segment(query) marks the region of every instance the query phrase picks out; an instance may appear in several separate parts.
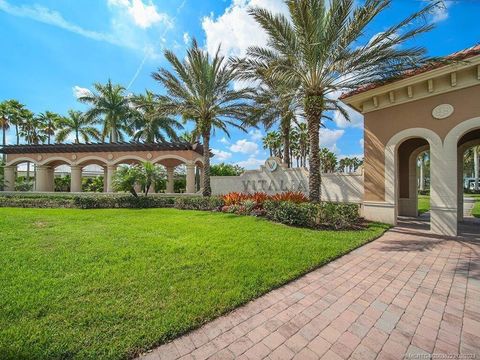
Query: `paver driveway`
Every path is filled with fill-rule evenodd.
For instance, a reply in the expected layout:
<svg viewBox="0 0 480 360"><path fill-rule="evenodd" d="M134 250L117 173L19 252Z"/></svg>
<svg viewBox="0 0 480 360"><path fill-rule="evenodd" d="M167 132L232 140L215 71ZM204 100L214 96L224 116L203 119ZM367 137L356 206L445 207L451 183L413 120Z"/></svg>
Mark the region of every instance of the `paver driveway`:
<svg viewBox="0 0 480 360"><path fill-rule="evenodd" d="M383 359L426 358L417 355L428 354L464 354L465 358L480 357L480 239L474 236L452 239L443 239L409 227L396 227L379 239L351 253L208 324L197 330L160 347L144 356L149 359L301 359Z"/></svg>

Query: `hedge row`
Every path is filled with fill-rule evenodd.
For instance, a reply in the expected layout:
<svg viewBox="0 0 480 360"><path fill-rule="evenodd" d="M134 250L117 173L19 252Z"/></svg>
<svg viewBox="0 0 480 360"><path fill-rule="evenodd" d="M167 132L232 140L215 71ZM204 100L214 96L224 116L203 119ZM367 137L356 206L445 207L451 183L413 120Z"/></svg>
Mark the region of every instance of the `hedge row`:
<svg viewBox="0 0 480 360"><path fill-rule="evenodd" d="M90 209L113 208L156 208L173 207L175 202L175 197L154 196L144 197L136 197L126 194L55 194L45 194L24 193L20 194L2 194L0 197L0 207L46 208L73 208Z"/></svg>
<svg viewBox="0 0 480 360"><path fill-rule="evenodd" d="M262 217L287 225L318 229L347 229L354 228L360 221L358 204L330 203L297 203L290 201L267 200L260 205L248 199L237 205L225 206L224 200L220 197L180 196L174 197L159 196L137 197L127 194L36 194L32 193L24 194L0 194L0 207L49 208L73 208L90 209L113 208L174 208L186 210L220 211L244 215L250 215Z"/></svg>

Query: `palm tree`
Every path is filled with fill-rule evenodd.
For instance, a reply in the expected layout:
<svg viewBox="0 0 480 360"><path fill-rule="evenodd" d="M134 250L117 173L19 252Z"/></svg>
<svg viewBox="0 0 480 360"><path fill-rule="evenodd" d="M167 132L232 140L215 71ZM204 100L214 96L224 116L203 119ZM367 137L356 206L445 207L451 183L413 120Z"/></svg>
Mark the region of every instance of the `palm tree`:
<svg viewBox="0 0 480 360"><path fill-rule="evenodd" d="M267 133L263 139L263 148L265 149L269 149L269 151L270 157L274 156L279 157L281 157L281 138L280 134L276 131L271 131Z"/></svg>
<svg viewBox="0 0 480 360"><path fill-rule="evenodd" d="M41 131L47 138L47 143L51 145L51 137L54 136L58 126L61 119L60 115L53 112L47 111L39 114L38 117L39 120L42 125Z"/></svg>
<svg viewBox="0 0 480 360"><path fill-rule="evenodd" d="M130 100L125 94L125 89L122 85L112 84L111 80L108 80L107 84L103 85L99 83L94 84L95 92L86 93L78 98L78 100L91 106L91 107L84 115L90 118L97 119L103 115L103 127L101 135L102 142L109 136L110 142L116 142L123 139L123 131L129 131L131 127L128 121L132 119L133 115Z"/></svg>
<svg viewBox="0 0 480 360"><path fill-rule="evenodd" d="M9 127L13 125L15 129L16 141L17 146L20 142L20 135L22 122L24 121L24 116L29 115L26 111L25 106L18 101L13 99L4 102L1 104L5 104L3 110L7 116L9 124Z"/></svg>
<svg viewBox="0 0 480 360"><path fill-rule="evenodd" d="M59 122L59 130L56 136L56 141L61 143L65 141L69 135L73 133L75 137L74 140L75 143L80 143L80 136L86 144L88 142L92 139L99 140L101 136L98 130L94 126L95 122L92 118L87 116L79 111L69 110L68 117L63 117Z"/></svg>
<svg viewBox="0 0 480 360"><path fill-rule="evenodd" d="M180 140L181 140L190 144L194 144L199 142L199 140L200 136L194 131L188 132L187 130L180 135Z"/></svg>
<svg viewBox="0 0 480 360"><path fill-rule="evenodd" d="M24 109L21 114L22 120L20 127L20 135L24 137L26 142L29 144L35 144L44 143L46 139L46 135L42 134L41 129L43 125L40 118L36 117L31 111Z"/></svg>
<svg viewBox="0 0 480 360"><path fill-rule="evenodd" d="M210 136L215 129L219 129L229 136L228 125L244 130L244 123L238 122L242 118L245 123L249 107L246 100L251 98L251 89L246 88L239 90L233 89L231 85L236 76L235 70L227 64L224 57L220 55L220 47L212 57L198 46L198 42L194 39L191 46L187 51L186 59L182 61L171 51L165 51L165 56L173 68L173 72L163 68L152 74L153 78L161 83L167 89L167 95L159 97L164 115L180 115L186 120L195 122L196 131L202 136L204 149L204 173L203 196L211 196L210 175Z"/></svg>
<svg viewBox="0 0 480 360"><path fill-rule="evenodd" d="M335 169L337 165L337 158L335 154L328 149L326 148L321 148L320 151L319 155L321 166L321 171L325 173L329 173L335 171Z"/></svg>
<svg viewBox="0 0 480 360"><path fill-rule="evenodd" d="M366 43L362 39L369 24L390 4L392 0L369 0L355 7L356 2L352 0L285 0L289 10L289 18L281 14L274 14L263 8L251 8L250 13L268 34L268 47L250 47L246 54L252 61L268 64L269 74L273 81L299 85L296 94L303 107L309 134L309 192L310 200L318 202L321 197L321 181L319 157L319 133L322 117L327 109L337 108L348 119L348 115L337 101L333 98L334 94L345 90L357 88L373 81L379 81L397 76L407 70L423 65L427 62L424 49L419 47L409 48L401 45L414 37L431 29L432 25L414 25L414 22L424 16L438 4L433 2L398 24L387 29Z"/></svg>
<svg viewBox="0 0 480 360"><path fill-rule="evenodd" d="M299 158L300 166L306 166L306 161L309 147L308 140L308 128L306 123L300 122L295 125L292 130L292 136L295 140Z"/></svg>
<svg viewBox="0 0 480 360"><path fill-rule="evenodd" d="M251 122L254 124L262 123L267 131L278 122L282 139L283 155L283 161L289 168L291 165L291 150L290 146L291 138L290 130L295 119L295 114L298 109L298 105L294 96L298 85L294 83L281 83L272 80L269 76L268 63L260 63L246 59L235 58L231 60L233 65L239 69L239 80L259 81L260 83L254 95L254 103L251 108Z"/></svg>
<svg viewBox="0 0 480 360"><path fill-rule="evenodd" d="M159 104L153 93L147 90L145 94L134 96L131 101L137 111L135 115L134 126L136 130L133 137L135 141L142 140L146 142L151 143L158 141L165 142L167 137L171 140L179 140L176 131L184 127L176 120L159 114L158 108Z"/></svg>
<svg viewBox="0 0 480 360"><path fill-rule="evenodd" d="M11 124L10 120L11 114L11 110L8 101L4 101L0 103L0 126L2 129L2 146L4 147L6 144L6 133L9 129ZM3 161L5 162L6 158L6 154L3 154Z"/></svg>

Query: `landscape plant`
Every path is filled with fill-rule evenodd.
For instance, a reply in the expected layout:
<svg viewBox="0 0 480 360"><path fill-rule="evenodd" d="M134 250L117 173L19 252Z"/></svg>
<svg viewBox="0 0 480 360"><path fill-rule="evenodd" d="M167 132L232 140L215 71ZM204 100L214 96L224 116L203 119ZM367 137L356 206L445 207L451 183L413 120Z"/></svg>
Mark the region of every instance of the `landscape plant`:
<svg viewBox="0 0 480 360"><path fill-rule="evenodd" d="M319 131L322 124L321 120L327 110L336 108L348 121L349 115L337 99L335 94L376 82L390 80L408 71L427 64L429 59L425 56L426 50L421 47L409 47L406 43L413 38L432 29L433 25L418 21L423 19L440 3L433 1L422 9L370 39L363 38L370 23L391 4L391 0L373 0L360 3L350 0L287 0L288 15L276 14L265 9L256 7L249 12L268 34L268 45L264 47L252 46L247 50L247 61L267 69L271 81L298 86L295 95L302 107L307 124L309 137L309 196L312 201L319 202L321 197L321 183L319 149Z"/></svg>
<svg viewBox="0 0 480 360"><path fill-rule="evenodd" d="M162 68L153 74L153 78L161 83L166 88L166 95L159 95L163 115L177 115L195 124L195 133L202 136L204 152L203 167L203 196L211 196L210 175L210 138L214 129L222 131L229 137L228 126L244 130L244 120L250 107L247 101L251 96L251 89L234 90L232 83L236 78L236 70L229 65L224 57L220 55L220 48L212 55L202 49L194 38L184 60L179 59L176 54L169 50L164 53L173 70Z"/></svg>

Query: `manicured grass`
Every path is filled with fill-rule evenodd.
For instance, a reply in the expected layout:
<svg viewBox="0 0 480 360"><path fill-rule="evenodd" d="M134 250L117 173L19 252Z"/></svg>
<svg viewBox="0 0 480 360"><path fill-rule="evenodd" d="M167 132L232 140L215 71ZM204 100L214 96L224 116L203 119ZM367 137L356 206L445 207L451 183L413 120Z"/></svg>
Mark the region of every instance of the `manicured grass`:
<svg viewBox="0 0 480 360"><path fill-rule="evenodd" d="M430 210L430 199L429 195L418 195L418 210L419 214L422 214Z"/></svg>
<svg viewBox="0 0 480 360"><path fill-rule="evenodd" d="M425 213L426 212L430 210L430 197L427 195L418 195L418 208L419 214ZM475 204L472 210L472 216L480 218L480 194L465 194L464 197L468 197L475 198Z"/></svg>
<svg viewBox="0 0 480 360"><path fill-rule="evenodd" d="M2 359L34 358L67 359L71 358L108 359L130 358L142 351L173 338L250 300L378 236L387 228L383 225L373 224L361 231L317 231L288 227L252 217L243 217L227 214L169 209L124 210L23 209L3 208L0 212L0 355Z"/></svg>

